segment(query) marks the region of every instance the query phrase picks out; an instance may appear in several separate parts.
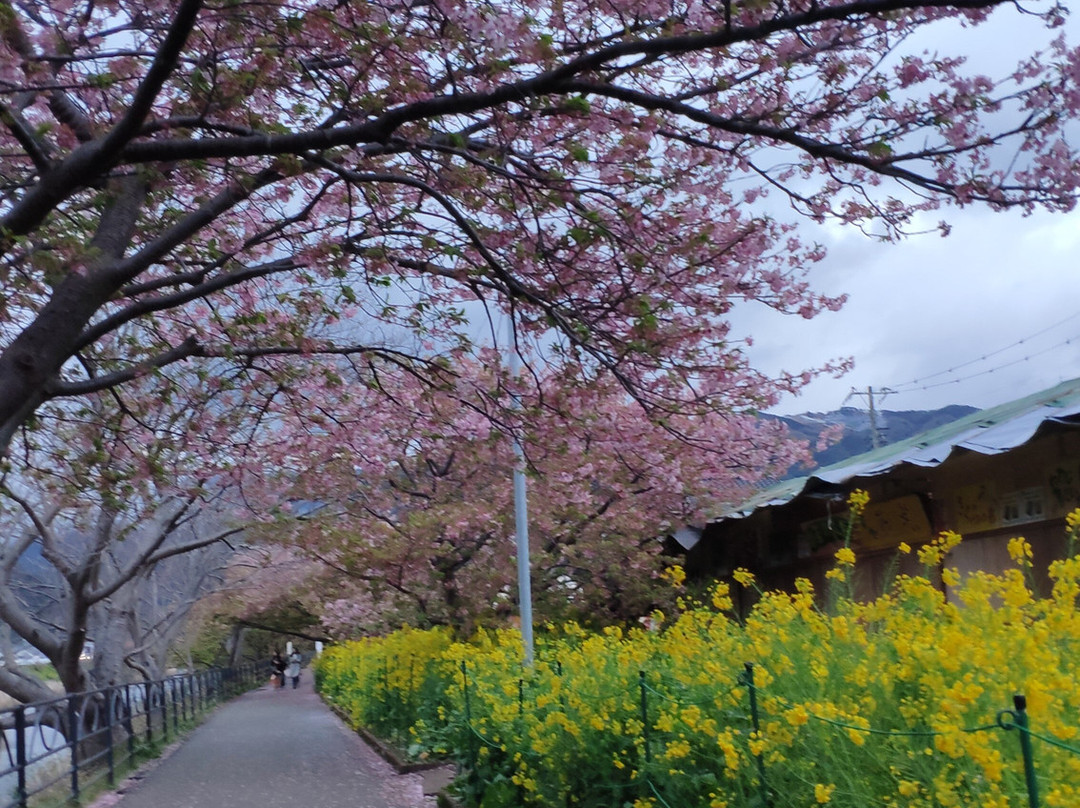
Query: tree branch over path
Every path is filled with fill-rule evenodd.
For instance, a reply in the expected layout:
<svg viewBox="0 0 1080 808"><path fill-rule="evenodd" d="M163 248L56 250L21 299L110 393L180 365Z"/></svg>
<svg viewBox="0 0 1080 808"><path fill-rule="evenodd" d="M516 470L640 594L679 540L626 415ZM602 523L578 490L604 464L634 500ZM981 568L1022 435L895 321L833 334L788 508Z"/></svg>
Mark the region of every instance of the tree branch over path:
<svg viewBox="0 0 1080 808"><path fill-rule="evenodd" d="M203 0L182 0L164 41L123 117L104 137L88 142L77 148L62 162L48 171L0 221L0 232L5 240L12 236L25 235L41 224L60 202L104 173L115 163L120 152L136 134L151 110L158 93L175 68L181 51L203 5ZM8 15L15 14L9 2L4 2Z"/></svg>
<svg viewBox="0 0 1080 808"><path fill-rule="evenodd" d="M577 363L584 381L608 375L658 418L690 405L677 380L733 364L755 379L763 400L797 386L799 377L756 378L742 356L683 323L678 311L723 329L730 300L753 300L806 317L841 301L814 294L801 277L821 257L817 248L781 249L789 230L732 195L747 174L790 196L811 219L835 218L896 237L913 214L949 202L1063 209L1074 204L1076 156L1063 135L1071 100L1067 47L999 82L960 73L960 62L895 51L912 31L948 18L977 23L1004 0L860 0L749 4L717 10L675 6L662 18L595 9L581 0L530 18L507 6L475 12L392 5L347 8L328 21L314 0L279 14L252 2L207 10L199 0L177 0L167 27L142 27L142 0L112 20L93 7L80 23L45 1L30 12L7 1L4 41L26 79L19 102L6 104L0 138L15 157L0 178L11 193L0 206L5 306L11 323L0 337L0 451L41 406L57 396L87 395L177 363L210 357L264 320L277 331L331 329L346 309L356 325L424 345L414 355L475 350L459 306L472 300L513 314L516 350L531 341L558 345L565 366ZM748 153L773 146L801 153L790 168L765 169ZM78 378L71 360L89 353L103 369L94 380ZM693 400L702 411L739 405L733 392ZM1007 173L994 162L997 145L1025 157ZM1024 116L994 130L1005 105ZM426 287L419 311L399 301ZM291 342L264 329L267 347ZM1053 24L1061 12L1051 4L1042 13ZM290 310L293 327L269 310ZM69 45L55 54L54 33ZM874 189L893 180L895 193Z"/></svg>
<svg viewBox="0 0 1080 808"><path fill-rule="evenodd" d="M1007 3L1011 0L930 0L926 3L907 0L857 0L853 2L817 6L805 12L782 15L757 25L703 34L659 37L641 42L633 41L608 45L534 77L518 81L487 93L459 93L423 100L384 112L373 120L359 124L280 135L270 133L231 138L169 139L130 145L121 159L130 164L165 161L323 152L339 147L386 142L402 127L410 123L473 113L487 109L494 109L529 98L575 92L569 83L581 76L593 73L603 67L634 56L665 56L721 49L737 44L761 41L780 32L792 31L826 21L845 20L860 17L878 17L896 12L929 8L956 9L986 9Z"/></svg>

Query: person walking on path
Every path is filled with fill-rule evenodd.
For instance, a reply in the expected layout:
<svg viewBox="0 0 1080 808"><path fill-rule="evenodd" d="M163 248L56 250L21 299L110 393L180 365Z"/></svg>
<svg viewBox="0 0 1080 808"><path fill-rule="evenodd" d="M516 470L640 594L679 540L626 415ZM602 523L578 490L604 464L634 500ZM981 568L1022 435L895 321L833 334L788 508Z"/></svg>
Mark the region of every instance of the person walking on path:
<svg viewBox="0 0 1080 808"><path fill-rule="evenodd" d="M272 666L274 673L277 688L283 689L285 685L285 680L286 662L280 651L276 649L272 658Z"/></svg>
<svg viewBox="0 0 1080 808"><path fill-rule="evenodd" d="M286 699L265 688L253 690L220 707L152 770L141 774L125 792L107 795L87 808L279 808L436 808L435 796L424 796L421 774L399 774L332 713L313 690L312 677L305 677Z"/></svg>
<svg viewBox="0 0 1080 808"><path fill-rule="evenodd" d="M293 689L297 688L300 676L302 660L302 656L299 651L294 649L289 658L289 663L287 671L287 676L291 679Z"/></svg>

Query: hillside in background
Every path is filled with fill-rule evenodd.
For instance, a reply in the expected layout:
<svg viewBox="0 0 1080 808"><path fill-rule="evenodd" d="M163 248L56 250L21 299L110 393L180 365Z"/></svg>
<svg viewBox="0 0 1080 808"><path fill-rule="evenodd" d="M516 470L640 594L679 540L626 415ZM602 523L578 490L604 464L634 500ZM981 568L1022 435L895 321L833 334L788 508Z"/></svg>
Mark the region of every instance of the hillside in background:
<svg viewBox="0 0 1080 808"><path fill-rule="evenodd" d="M806 413L793 416L772 416L785 423L793 437L809 441L811 446L815 445L820 434L827 428L840 424L844 429L841 439L826 449L814 455L818 467L828 466L871 450L873 446L869 413L863 409L845 407L835 411L824 413ZM901 411L881 410L875 413L880 445L894 443L954 421L975 412L977 408L964 405L951 405L940 409L925 411L919 410ZM803 476L813 470L800 466L789 473L788 477Z"/></svg>

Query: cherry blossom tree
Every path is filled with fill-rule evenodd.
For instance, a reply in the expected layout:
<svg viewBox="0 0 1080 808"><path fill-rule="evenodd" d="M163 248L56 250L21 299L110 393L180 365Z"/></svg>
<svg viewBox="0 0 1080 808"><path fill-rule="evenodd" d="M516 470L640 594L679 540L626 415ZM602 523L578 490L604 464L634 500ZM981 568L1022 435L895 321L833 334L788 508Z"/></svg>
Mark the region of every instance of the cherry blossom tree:
<svg viewBox="0 0 1080 808"><path fill-rule="evenodd" d="M583 556L650 536L703 500L707 480L756 479L779 455L746 417L807 382L814 370L769 378L753 370L729 321L733 306L757 304L806 318L843 301L815 293L807 274L824 253L799 225L836 221L884 238L900 238L918 215L950 203L1069 210L1076 197L1077 155L1068 138L1079 100L1080 53L1050 29L1044 49L995 76L977 76L957 53L926 54L909 43L920 30L945 25L978 26L994 13L1038 14L1053 30L1066 11L1048 2L1021 9L1002 0L783 0L653 3L639 0L286 2L0 0L0 439L9 526L0 569L36 545L58 563L74 621L66 633L37 623L0 587L10 627L47 649L68 688L83 685L77 661L87 613L144 562L220 541L234 524L210 524L196 537L171 530L219 491L236 491L263 519L281 505L279 485L288 481L306 501L371 505L354 523L438 578L446 616L458 613L444 582L488 605L504 591L482 554L504 555L505 527L485 505L495 489L473 470L503 474L512 462L491 428L521 439L546 510L537 529L552 575L541 589L628 611L629 590L597 573L623 564L620 554ZM310 536L311 548L354 572L369 548L349 554ZM518 376L498 372L503 322L524 368ZM411 542L384 518L405 513ZM683 440L683 457L652 430Z"/></svg>
<svg viewBox="0 0 1080 808"><path fill-rule="evenodd" d="M326 567L315 559L274 543L250 541L233 559L226 577L226 584L200 604L201 624L192 627L201 643L217 662L235 665L254 659L269 659L275 649L281 650L286 642L303 643L311 650L315 642L328 640L325 630L320 625L320 617L330 582Z"/></svg>
<svg viewBox="0 0 1080 808"><path fill-rule="evenodd" d="M227 543L219 542L143 566L132 580L90 613L86 632L94 640L94 651L89 666L89 678L96 687L136 680L155 681L165 677L170 658L187 627L192 612L204 599L227 587L227 577L235 552Z"/></svg>
<svg viewBox="0 0 1080 808"><path fill-rule="evenodd" d="M164 377L137 379L122 391L108 391L73 402L47 402L21 436L18 468L13 463L0 477L0 623L51 661L68 693L161 674L170 645L196 601L227 583L225 573L245 525L257 520L256 502L244 496L244 475L259 465L247 442L258 424L246 405L266 406L247 386L242 393L232 387L227 374L217 374L214 384L198 384L179 373L172 380ZM25 702L47 698L51 692L41 680L18 666L6 648L0 674L0 689Z"/></svg>
<svg viewBox="0 0 1080 808"><path fill-rule="evenodd" d="M20 435L43 405L122 386L181 361L208 373L213 360L229 363L253 382L273 373L287 387L290 355L349 355L371 386L390 367L437 385L446 385L458 361L479 351L478 322L511 312L517 348L536 339L546 348L532 356L579 389L610 378L659 423L678 413L740 412L766 406L809 378L801 372L770 379L751 369L727 318L732 306L747 300L806 317L841 302L814 293L805 274L823 253L794 228L799 218L841 221L891 239L903 234L914 214L950 203L1064 210L1074 205L1077 171L1067 130L1079 100L1080 57L1062 37L999 76L972 75L959 55L904 50L914 32L954 20L975 27L996 10L1042 15L1050 28L1063 21L1064 8L1037 2L1024 10L1002 0L781 0L704 2L451 0L213 2L209 0L0 0L0 448L17 459ZM533 366L524 379L549 376Z"/></svg>
<svg viewBox="0 0 1080 808"><path fill-rule="evenodd" d="M23 528L16 538L5 543L0 554L0 621L51 661L67 693L160 674L169 641L182 626L183 617L198 598L213 589L215 576L222 564L221 553L212 553L213 546L237 532L233 526L206 524L206 516L193 500L170 499L144 509L128 508L122 514L102 505L41 510L29 496L8 492L23 511ZM51 697L52 692L41 678L21 668L8 652L0 672L0 690L27 703ZM20 522L7 509L3 523L7 527ZM95 517L93 527L83 524L85 516Z"/></svg>
<svg viewBox="0 0 1080 808"><path fill-rule="evenodd" d="M323 593L325 625L338 633L377 633L407 624L449 624L467 633L479 623L508 623L516 612L514 513L510 481L516 461L506 430L520 435L528 465L534 600L540 620L573 616L603 622L633 619L660 605L656 577L671 560L661 557L662 538L684 523L701 522L712 509L746 496L750 485L808 457L773 421L734 415L679 419L667 429L648 422L614 382L577 391L563 379L545 379L538 396L521 395L513 423L499 427L489 412L460 408L453 398L403 374L392 387L402 417L372 419L379 391L356 392L329 407L335 414L310 435L277 442L272 465L290 479L273 483L289 490L293 502L276 523L263 526L263 538L289 541L299 552L326 563L329 573L315 587ZM495 398L503 386L517 389L500 369L459 366L459 382L473 394L457 393L457 400Z"/></svg>

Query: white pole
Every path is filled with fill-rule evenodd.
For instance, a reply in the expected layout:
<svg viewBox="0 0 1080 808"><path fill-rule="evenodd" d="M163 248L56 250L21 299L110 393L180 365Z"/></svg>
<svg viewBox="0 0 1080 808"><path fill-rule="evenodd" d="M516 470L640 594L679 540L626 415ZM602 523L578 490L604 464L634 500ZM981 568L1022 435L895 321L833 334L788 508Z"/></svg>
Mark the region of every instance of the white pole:
<svg viewBox="0 0 1080 808"><path fill-rule="evenodd" d="M519 614L524 651L524 662L527 667L532 667L534 660L534 649L528 528L527 499L523 449L516 434L513 439L513 448L515 459L515 467L513 472L518 584ZM508 349L510 353L509 370L512 379L517 380L519 365L519 358L514 344L513 323L511 318L509 325L510 335ZM515 407L521 405L516 395L513 398Z"/></svg>

